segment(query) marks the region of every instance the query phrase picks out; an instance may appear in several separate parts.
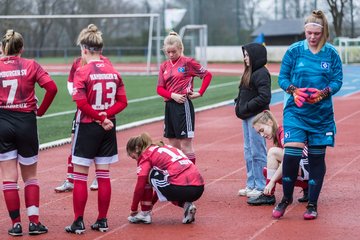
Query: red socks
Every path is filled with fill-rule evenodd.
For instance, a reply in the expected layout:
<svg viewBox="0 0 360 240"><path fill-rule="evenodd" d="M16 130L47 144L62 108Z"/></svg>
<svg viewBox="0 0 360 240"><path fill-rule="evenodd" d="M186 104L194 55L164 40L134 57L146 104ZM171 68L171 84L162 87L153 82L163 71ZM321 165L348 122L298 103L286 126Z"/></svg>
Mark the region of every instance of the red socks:
<svg viewBox="0 0 360 240"><path fill-rule="evenodd" d="M27 214L29 218L29 221L38 224L39 222L39 191L38 179L30 179L25 182L25 203L27 210Z"/></svg>
<svg viewBox="0 0 360 240"><path fill-rule="evenodd" d="M110 203L111 195L111 190L110 175L109 170L96 170L96 176L98 183L98 219L106 218Z"/></svg>
<svg viewBox="0 0 360 240"><path fill-rule="evenodd" d="M79 216L83 217L86 203L87 201L88 196L87 187L87 181L88 175L86 174L74 172L73 177L74 175L74 179L73 200L73 207L75 215L75 220L77 220Z"/></svg>
<svg viewBox="0 0 360 240"><path fill-rule="evenodd" d="M5 200L8 211L13 224L18 223L16 222L21 222L20 213L20 200L17 187L17 182L13 182L5 181L3 183L3 188L4 200Z"/></svg>
<svg viewBox="0 0 360 240"><path fill-rule="evenodd" d="M73 174L74 168L72 162L72 157L71 153L68 157L67 174L67 180L71 183L75 182L73 180Z"/></svg>
<svg viewBox="0 0 360 240"><path fill-rule="evenodd" d="M187 156L189 160L193 162L194 165L196 161L196 157L195 153L186 153L185 155Z"/></svg>
<svg viewBox="0 0 360 240"><path fill-rule="evenodd" d="M146 184L144 191L144 193L141 201L140 203L142 212L143 211L148 211L152 210L153 203L152 205L153 191L152 186L150 184Z"/></svg>

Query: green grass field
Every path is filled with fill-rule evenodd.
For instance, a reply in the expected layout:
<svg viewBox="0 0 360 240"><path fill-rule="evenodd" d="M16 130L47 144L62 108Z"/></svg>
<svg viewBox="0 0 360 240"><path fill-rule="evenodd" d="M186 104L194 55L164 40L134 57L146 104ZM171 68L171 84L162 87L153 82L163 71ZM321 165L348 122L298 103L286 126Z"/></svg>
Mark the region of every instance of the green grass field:
<svg viewBox="0 0 360 240"><path fill-rule="evenodd" d="M123 76L123 80L125 85L129 103L127 108L117 116L117 126L150 118L163 116L164 112L164 103L162 98L158 96L156 92L157 76ZM53 77L58 87L58 93L54 101L44 116L38 119L38 131L41 144L61 139L70 137L71 130L71 126L76 106L68 92L66 86L67 76L55 76ZM233 99L237 96L238 90L239 77L219 76L214 76L212 81L204 96L193 101L195 108L213 104ZM44 89L36 88L37 97L42 100L44 93ZM278 88L277 81L277 77L272 77L273 89ZM201 80L195 77L195 88L199 88L201 84ZM147 99L141 99L152 96L154 97ZM58 113L60 115L53 116L51 115ZM63 113L67 111L72 111L68 113Z"/></svg>

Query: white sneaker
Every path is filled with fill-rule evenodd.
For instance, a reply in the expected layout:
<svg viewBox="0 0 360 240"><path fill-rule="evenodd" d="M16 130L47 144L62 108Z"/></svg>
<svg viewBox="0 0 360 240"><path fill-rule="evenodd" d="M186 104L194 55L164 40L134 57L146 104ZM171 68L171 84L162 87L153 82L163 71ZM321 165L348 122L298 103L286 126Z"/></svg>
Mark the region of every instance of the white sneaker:
<svg viewBox="0 0 360 240"><path fill-rule="evenodd" d="M90 190L94 191L98 190L98 185L97 178L95 178L90 186Z"/></svg>
<svg viewBox="0 0 360 240"><path fill-rule="evenodd" d="M69 180L65 180L62 185L59 186L55 188L55 192L59 193L64 192L72 191L74 187L73 183L69 182Z"/></svg>
<svg viewBox="0 0 360 240"><path fill-rule="evenodd" d="M195 221L196 207L192 202L185 202L184 207L184 217L182 221L184 224L188 224L193 222Z"/></svg>
<svg viewBox="0 0 360 240"><path fill-rule="evenodd" d="M255 189L251 190L253 191L248 192L246 196L248 197L252 197L256 198L260 196L263 192Z"/></svg>
<svg viewBox="0 0 360 240"><path fill-rule="evenodd" d="M141 223L150 224L152 222L151 211L141 211L136 214L136 215L128 217L128 221L132 223Z"/></svg>
<svg viewBox="0 0 360 240"><path fill-rule="evenodd" d="M254 190L252 189L251 189L247 187L243 189L240 189L238 192L239 197L240 196L247 196L248 193Z"/></svg>

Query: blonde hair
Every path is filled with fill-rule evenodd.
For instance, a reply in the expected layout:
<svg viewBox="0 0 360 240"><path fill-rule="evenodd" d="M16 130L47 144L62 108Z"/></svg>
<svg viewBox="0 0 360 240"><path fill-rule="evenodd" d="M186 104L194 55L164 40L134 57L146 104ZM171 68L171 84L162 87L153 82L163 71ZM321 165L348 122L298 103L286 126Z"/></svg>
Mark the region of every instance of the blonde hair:
<svg viewBox="0 0 360 240"><path fill-rule="evenodd" d="M163 50L166 51L166 47L169 46L175 46L179 49L181 50L181 55L183 55L184 47L181 37L175 32L174 31L170 31L168 35L164 40Z"/></svg>
<svg viewBox="0 0 360 240"><path fill-rule="evenodd" d="M320 41L317 47L316 51L319 52L322 47L324 46L327 41L329 37L329 28L327 19L323 12L320 10L313 10L311 15L308 16L305 21L305 25L311 23L312 23L323 26L322 27L322 36Z"/></svg>
<svg viewBox="0 0 360 240"><path fill-rule="evenodd" d="M279 126L274 116L271 111L267 110L264 110L264 111L256 115L253 119L252 125L254 126L254 125L258 123L261 124L269 125L269 120L271 120L273 124L272 123L271 129L272 127L272 136L273 142L275 146L280 147L280 144L279 139L276 138L276 134L278 130Z"/></svg>
<svg viewBox="0 0 360 240"><path fill-rule="evenodd" d="M20 33L16 32L12 29L8 29L2 39L2 49L3 53L5 56L10 55L16 55L20 53L23 48L24 42L22 35Z"/></svg>
<svg viewBox="0 0 360 240"><path fill-rule="evenodd" d="M126 150L128 155L132 154L130 153L135 153L139 155L146 149L150 146L154 144L149 134L147 133L142 133L141 135L135 136L130 138L127 143ZM164 146L164 143L160 141L160 142L155 145L161 146Z"/></svg>
<svg viewBox="0 0 360 240"><path fill-rule="evenodd" d="M80 33L77 40L77 45L79 45L87 49L92 53L97 52L101 52L103 47L103 40L101 31L98 30L97 26L93 24L89 24L88 27L83 29Z"/></svg>

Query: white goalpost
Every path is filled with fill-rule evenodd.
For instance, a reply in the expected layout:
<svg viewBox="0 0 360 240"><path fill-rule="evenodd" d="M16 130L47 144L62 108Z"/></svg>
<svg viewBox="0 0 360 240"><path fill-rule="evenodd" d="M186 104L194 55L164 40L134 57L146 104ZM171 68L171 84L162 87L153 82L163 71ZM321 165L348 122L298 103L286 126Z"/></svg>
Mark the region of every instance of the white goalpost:
<svg viewBox="0 0 360 240"><path fill-rule="evenodd" d="M134 70L128 73L123 71L120 73L127 74L146 74L148 75L156 73L157 75L161 60L160 31L160 14L151 13L149 14L91 14L69 15L0 15L0 24L3 25L3 21L6 20L11 23L11 26L16 24L19 20L27 20L56 19L98 19L102 20L115 19L135 19L144 18L149 20L148 29L148 36L146 50L146 65L143 67L139 66L133 68ZM80 32L81 28L77 30ZM83 28L87 26L82 26ZM106 50L106 44L105 47Z"/></svg>
<svg viewBox="0 0 360 240"><path fill-rule="evenodd" d="M339 54L343 63L343 64L356 63L354 62L359 63L360 61L360 37L354 38L342 37L338 37L339 43Z"/></svg>

